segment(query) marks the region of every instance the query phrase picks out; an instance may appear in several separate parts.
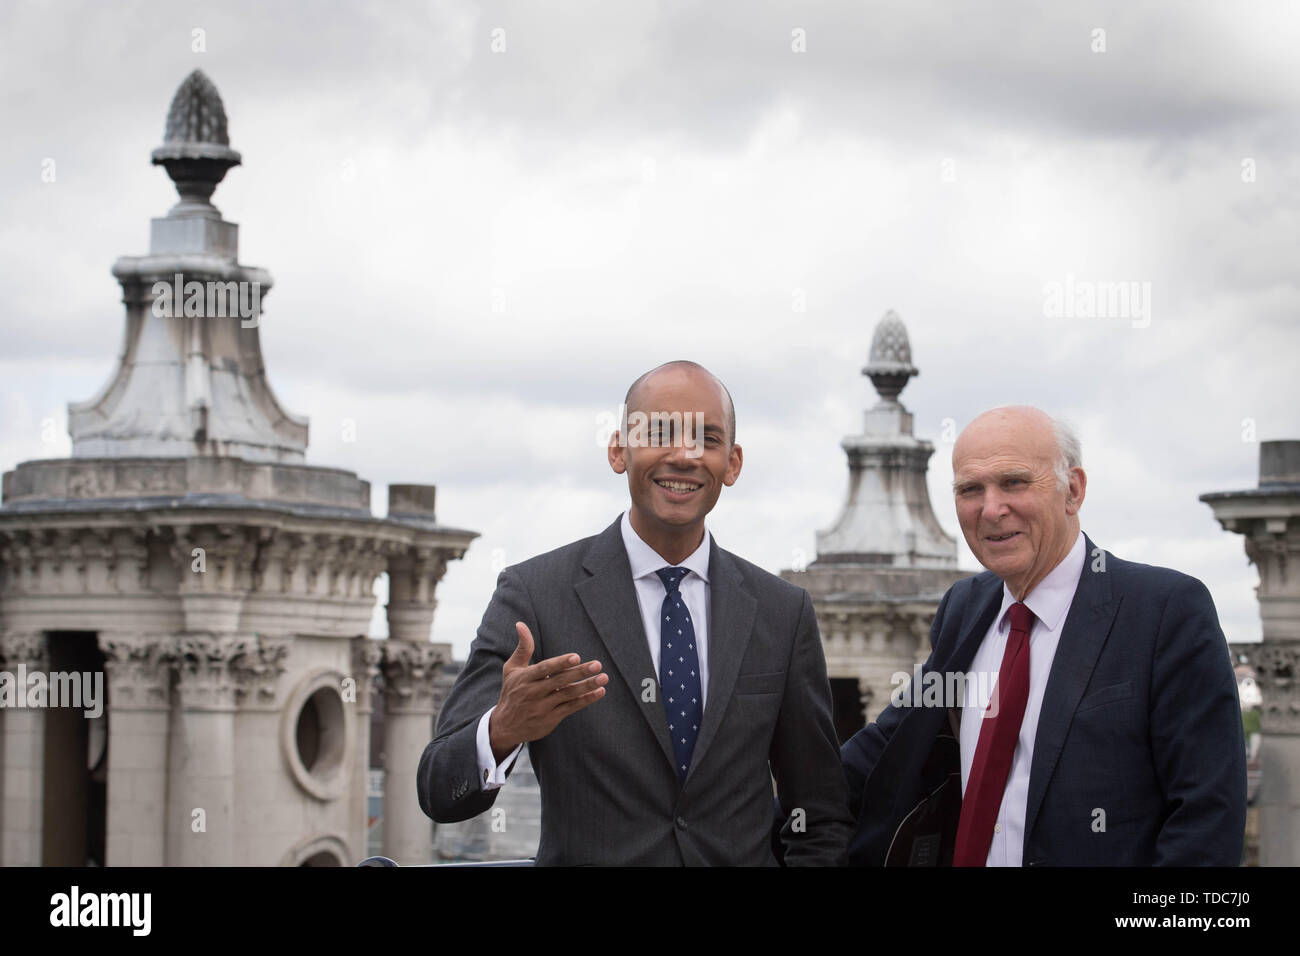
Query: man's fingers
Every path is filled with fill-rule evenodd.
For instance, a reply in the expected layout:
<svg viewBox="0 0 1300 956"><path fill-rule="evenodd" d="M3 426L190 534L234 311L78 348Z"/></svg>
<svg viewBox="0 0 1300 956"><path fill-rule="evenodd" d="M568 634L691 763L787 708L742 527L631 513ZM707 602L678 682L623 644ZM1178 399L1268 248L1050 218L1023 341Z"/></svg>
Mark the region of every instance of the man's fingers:
<svg viewBox="0 0 1300 956"><path fill-rule="evenodd" d="M600 700L605 695L605 687L601 686L578 697L564 702L553 711L553 715L556 715L562 719Z"/></svg>
<svg viewBox="0 0 1300 956"><path fill-rule="evenodd" d="M561 701L568 701L583 695L599 687L603 687L608 681L608 675L602 674L596 674L588 678L567 684L558 686L554 693L555 698Z"/></svg>
<svg viewBox="0 0 1300 956"><path fill-rule="evenodd" d="M546 683L553 685L553 688L561 688L601 672L602 667L599 661L591 661L568 667L562 667L544 676Z"/></svg>
<svg viewBox="0 0 1300 956"><path fill-rule="evenodd" d="M589 665L582 664L578 654L566 654L542 661L529 667L524 675L525 679L532 681L538 681L550 679L559 680L561 675L569 671L575 671L577 675L568 677L568 683L582 675L581 671Z"/></svg>

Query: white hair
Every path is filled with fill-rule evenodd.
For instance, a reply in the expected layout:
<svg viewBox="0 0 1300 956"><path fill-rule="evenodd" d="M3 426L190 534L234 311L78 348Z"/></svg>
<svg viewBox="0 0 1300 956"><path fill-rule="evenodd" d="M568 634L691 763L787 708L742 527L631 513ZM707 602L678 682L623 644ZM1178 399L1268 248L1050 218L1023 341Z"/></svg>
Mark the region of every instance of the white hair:
<svg viewBox="0 0 1300 956"><path fill-rule="evenodd" d="M1052 425L1058 451L1054 467L1058 489L1065 491L1068 487L1071 468L1082 468L1081 449L1078 437L1067 423L1052 417Z"/></svg>

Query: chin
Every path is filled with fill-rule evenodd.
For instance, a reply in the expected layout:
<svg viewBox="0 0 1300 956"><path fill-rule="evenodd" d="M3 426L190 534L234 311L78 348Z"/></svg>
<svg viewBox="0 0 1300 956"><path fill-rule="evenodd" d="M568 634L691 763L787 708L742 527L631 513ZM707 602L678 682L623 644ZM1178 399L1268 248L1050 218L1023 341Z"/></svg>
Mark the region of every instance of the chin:
<svg viewBox="0 0 1300 956"><path fill-rule="evenodd" d="M689 514L677 511L664 512L651 512L657 520L666 525L675 526L687 526L698 521L701 516L694 513Z"/></svg>
<svg viewBox="0 0 1300 956"><path fill-rule="evenodd" d="M994 558L987 561L981 561L981 564L988 570L993 572L1005 581L1010 577L1013 577L1024 570L1019 564L1004 559L1000 560Z"/></svg>

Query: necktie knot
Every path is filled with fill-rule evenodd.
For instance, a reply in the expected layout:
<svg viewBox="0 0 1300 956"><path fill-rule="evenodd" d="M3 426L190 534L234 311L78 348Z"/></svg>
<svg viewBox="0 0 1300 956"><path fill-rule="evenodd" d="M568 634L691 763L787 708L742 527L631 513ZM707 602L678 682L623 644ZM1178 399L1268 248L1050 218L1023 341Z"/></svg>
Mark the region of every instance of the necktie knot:
<svg viewBox="0 0 1300 956"><path fill-rule="evenodd" d="M677 592L681 581L688 572L689 574L689 569L680 567L666 567L656 572L664 586L668 595L671 595Z"/></svg>
<svg viewBox="0 0 1300 956"><path fill-rule="evenodd" d="M1023 602L1016 602L1010 606L1009 613L1012 631L1023 631L1027 633L1031 630L1034 615Z"/></svg>

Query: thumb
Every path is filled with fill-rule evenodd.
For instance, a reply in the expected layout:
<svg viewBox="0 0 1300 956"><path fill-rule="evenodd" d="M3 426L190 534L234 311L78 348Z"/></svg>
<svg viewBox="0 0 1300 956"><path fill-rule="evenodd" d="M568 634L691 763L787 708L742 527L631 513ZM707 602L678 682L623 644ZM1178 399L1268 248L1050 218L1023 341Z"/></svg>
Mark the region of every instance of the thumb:
<svg viewBox="0 0 1300 956"><path fill-rule="evenodd" d="M534 643L530 630L524 622L520 621L515 623L519 638L517 646L506 664L514 667L523 667L528 666L534 652Z"/></svg>

